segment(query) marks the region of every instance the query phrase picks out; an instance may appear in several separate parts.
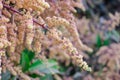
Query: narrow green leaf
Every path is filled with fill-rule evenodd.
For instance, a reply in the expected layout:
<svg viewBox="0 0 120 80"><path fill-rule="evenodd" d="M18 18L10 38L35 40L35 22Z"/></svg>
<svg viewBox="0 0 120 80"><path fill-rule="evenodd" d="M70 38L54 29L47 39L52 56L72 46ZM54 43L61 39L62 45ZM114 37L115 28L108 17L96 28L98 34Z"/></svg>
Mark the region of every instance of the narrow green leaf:
<svg viewBox="0 0 120 80"><path fill-rule="evenodd" d="M53 79L52 75L48 74L42 77L40 77L40 80L53 80Z"/></svg>
<svg viewBox="0 0 120 80"><path fill-rule="evenodd" d="M110 40L109 39L105 39L107 40L104 40L103 45L109 46L108 45L110 44Z"/></svg>
<svg viewBox="0 0 120 80"><path fill-rule="evenodd" d="M39 69L40 72L47 74L55 74L60 73L58 69L50 68L46 68L42 69Z"/></svg>
<svg viewBox="0 0 120 80"><path fill-rule="evenodd" d="M11 80L17 80L17 76L13 76Z"/></svg>
<svg viewBox="0 0 120 80"><path fill-rule="evenodd" d="M43 62L41 60L37 60L29 67L29 71L33 71L38 69L41 68L42 68L43 64L42 66Z"/></svg>
<svg viewBox="0 0 120 80"><path fill-rule="evenodd" d="M112 40L116 41L114 42L119 42L120 41L120 37L119 33L115 30L111 30L113 31L109 31L105 33L106 40L107 39L109 39L109 41Z"/></svg>
<svg viewBox="0 0 120 80"><path fill-rule="evenodd" d="M23 52L27 54L29 58L30 61L32 61L33 57L34 59L35 53L27 49L24 49Z"/></svg>
<svg viewBox="0 0 120 80"><path fill-rule="evenodd" d="M37 78L41 76L38 74L32 73L34 74L29 74L29 76L33 78Z"/></svg>
<svg viewBox="0 0 120 80"><path fill-rule="evenodd" d="M111 34L112 32L111 38L117 42L119 42L120 41L120 37L119 33L115 30L112 30Z"/></svg>
<svg viewBox="0 0 120 80"><path fill-rule="evenodd" d="M54 67L52 68L58 69L59 67L57 61L56 61L53 59L49 59L48 62L47 66L50 67Z"/></svg>
<svg viewBox="0 0 120 80"><path fill-rule="evenodd" d="M30 61L28 56L26 52L27 51L23 51L21 57L20 64L22 67L23 72L27 71L30 65Z"/></svg>
<svg viewBox="0 0 120 80"><path fill-rule="evenodd" d="M57 62L53 60L44 61L40 60L36 60L29 68L30 73L31 72L35 70L39 70L39 71L44 73L49 74L59 73L58 67L59 69L59 67Z"/></svg>
<svg viewBox="0 0 120 80"><path fill-rule="evenodd" d="M100 36L99 33L96 37L96 43L97 47L101 47L102 45L102 41Z"/></svg>

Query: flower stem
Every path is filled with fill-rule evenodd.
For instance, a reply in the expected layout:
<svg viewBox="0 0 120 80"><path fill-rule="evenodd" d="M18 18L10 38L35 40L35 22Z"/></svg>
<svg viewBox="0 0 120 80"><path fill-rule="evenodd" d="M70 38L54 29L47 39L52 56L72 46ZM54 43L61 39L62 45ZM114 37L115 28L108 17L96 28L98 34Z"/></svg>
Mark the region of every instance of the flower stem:
<svg viewBox="0 0 120 80"><path fill-rule="evenodd" d="M20 15L24 15L23 14L13 8L8 5L7 6L4 2L3 4L3 7L8 9ZM45 24L40 24L37 20L33 18L33 22L39 25L43 28L47 30L48 30L47 26L43 25Z"/></svg>

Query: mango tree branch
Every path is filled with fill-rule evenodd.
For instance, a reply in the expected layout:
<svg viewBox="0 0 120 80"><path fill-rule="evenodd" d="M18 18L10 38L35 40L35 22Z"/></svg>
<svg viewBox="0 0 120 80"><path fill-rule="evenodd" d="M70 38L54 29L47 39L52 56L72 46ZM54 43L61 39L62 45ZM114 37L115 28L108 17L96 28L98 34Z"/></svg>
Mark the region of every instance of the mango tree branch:
<svg viewBox="0 0 120 80"><path fill-rule="evenodd" d="M24 15L10 6L5 4L6 3L3 3L3 7L8 9L20 15ZM46 25L42 24L40 24L37 20L33 18L33 22L39 25L43 28L47 30L48 30L48 27Z"/></svg>

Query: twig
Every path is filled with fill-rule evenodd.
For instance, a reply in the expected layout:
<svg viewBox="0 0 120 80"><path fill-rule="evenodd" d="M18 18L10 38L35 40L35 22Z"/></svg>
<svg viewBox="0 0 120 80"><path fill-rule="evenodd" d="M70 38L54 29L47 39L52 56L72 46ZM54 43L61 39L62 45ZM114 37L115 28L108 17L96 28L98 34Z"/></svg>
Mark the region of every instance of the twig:
<svg viewBox="0 0 120 80"><path fill-rule="evenodd" d="M3 7L8 9L20 15L24 15L10 6L5 4L6 3L3 3ZM39 25L43 28L47 30L48 30L48 27L43 24L41 24L38 22L37 21L37 20L33 18L33 22Z"/></svg>

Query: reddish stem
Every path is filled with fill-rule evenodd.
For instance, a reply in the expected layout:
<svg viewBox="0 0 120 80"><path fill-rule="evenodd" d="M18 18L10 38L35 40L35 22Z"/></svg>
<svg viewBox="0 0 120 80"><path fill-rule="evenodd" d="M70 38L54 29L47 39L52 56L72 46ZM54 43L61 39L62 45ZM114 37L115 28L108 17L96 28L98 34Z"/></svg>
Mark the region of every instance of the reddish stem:
<svg viewBox="0 0 120 80"><path fill-rule="evenodd" d="M23 14L11 7L3 3L3 7L8 9L20 15L24 15ZM43 25L45 24L39 24L41 23L37 22L37 20L33 18L33 22L39 25L43 28L47 30L48 30L47 26Z"/></svg>

